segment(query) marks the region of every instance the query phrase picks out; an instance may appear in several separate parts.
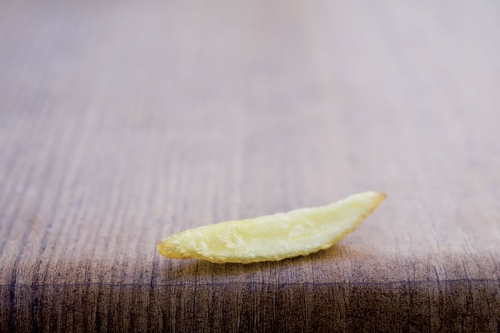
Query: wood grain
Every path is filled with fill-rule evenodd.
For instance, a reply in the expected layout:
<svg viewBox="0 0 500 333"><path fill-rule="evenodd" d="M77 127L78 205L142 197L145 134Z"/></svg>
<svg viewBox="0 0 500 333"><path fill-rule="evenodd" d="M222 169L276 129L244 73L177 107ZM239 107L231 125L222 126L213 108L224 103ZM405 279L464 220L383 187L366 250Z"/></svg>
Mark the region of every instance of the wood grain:
<svg viewBox="0 0 500 333"><path fill-rule="evenodd" d="M147 2L125 1L0 1L0 331L74 332L115 331L227 332L231 331L304 332L348 331L363 332L497 332L500 328L500 8L496 1L417 1L405 3L361 1L191 1ZM155 252L155 242L175 232L220 221L253 217L303 207L323 205L364 190L384 191L390 196L359 229L327 251L279 262L238 265L164 259Z"/></svg>

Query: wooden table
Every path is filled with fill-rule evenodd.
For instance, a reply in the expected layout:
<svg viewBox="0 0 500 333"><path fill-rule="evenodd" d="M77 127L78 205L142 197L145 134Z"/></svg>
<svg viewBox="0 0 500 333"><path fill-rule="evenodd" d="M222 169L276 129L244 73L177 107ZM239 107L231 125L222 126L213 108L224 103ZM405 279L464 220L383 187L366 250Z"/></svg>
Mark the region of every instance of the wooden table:
<svg viewBox="0 0 500 333"><path fill-rule="evenodd" d="M0 5L0 331L39 332L137 331L380 332L498 332L500 325L500 7L497 1L343 1L2 1ZM389 198L353 233L328 250L305 257L246 265L170 260L156 254L155 242L175 232L220 221L253 217L303 207L324 205L365 189L387 192Z"/></svg>

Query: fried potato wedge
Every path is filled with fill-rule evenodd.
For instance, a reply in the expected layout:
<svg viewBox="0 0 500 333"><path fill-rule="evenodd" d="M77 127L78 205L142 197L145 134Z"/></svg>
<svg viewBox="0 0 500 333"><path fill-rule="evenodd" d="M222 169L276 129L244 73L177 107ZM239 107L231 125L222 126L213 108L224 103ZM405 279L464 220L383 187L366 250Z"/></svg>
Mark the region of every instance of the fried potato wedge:
<svg viewBox="0 0 500 333"><path fill-rule="evenodd" d="M217 263L247 263L263 261L276 261L302 255L307 255L332 246L347 234L355 230L364 219L386 198L385 194L374 192L365 192L349 196L342 200L323 207L307 208L294 210L287 213L282 213L250 219L224 222L187 230L177 233L161 241L157 245L158 252L165 257L183 259L191 258L202 259Z"/></svg>

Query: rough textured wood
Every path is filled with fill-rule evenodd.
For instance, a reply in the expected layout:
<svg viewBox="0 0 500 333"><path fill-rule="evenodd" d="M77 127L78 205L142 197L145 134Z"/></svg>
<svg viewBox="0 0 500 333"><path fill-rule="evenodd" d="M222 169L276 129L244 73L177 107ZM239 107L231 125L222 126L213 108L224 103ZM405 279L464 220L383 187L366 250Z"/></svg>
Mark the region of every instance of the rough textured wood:
<svg viewBox="0 0 500 333"><path fill-rule="evenodd" d="M496 1L307 1L167 2L1 1L0 10L0 331L82 332L87 331L227 331L311 332L334 331L379 332L497 332L500 328L500 279L500 8ZM388 200L354 233L329 250L309 256L272 263L216 265L205 262L168 260L155 253L155 242L173 232L224 220L252 217L300 207L323 205L364 189L388 192Z"/></svg>

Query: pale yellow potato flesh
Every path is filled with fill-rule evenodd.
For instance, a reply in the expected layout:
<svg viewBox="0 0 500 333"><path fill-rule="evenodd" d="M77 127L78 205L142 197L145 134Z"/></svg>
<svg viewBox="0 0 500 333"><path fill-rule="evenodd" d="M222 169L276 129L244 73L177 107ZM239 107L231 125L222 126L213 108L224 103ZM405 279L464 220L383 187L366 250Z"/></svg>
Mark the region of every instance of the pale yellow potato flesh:
<svg viewBox="0 0 500 333"><path fill-rule="evenodd" d="M342 200L326 206L293 210L287 213L281 213L249 219L223 222L183 231L164 239L157 244L157 251L165 257L183 259L193 258L206 260L216 263L247 263L263 261L276 261L297 256L310 254L330 247L341 239L347 234L355 230L359 225L385 198L385 194L371 191L352 195Z"/></svg>

